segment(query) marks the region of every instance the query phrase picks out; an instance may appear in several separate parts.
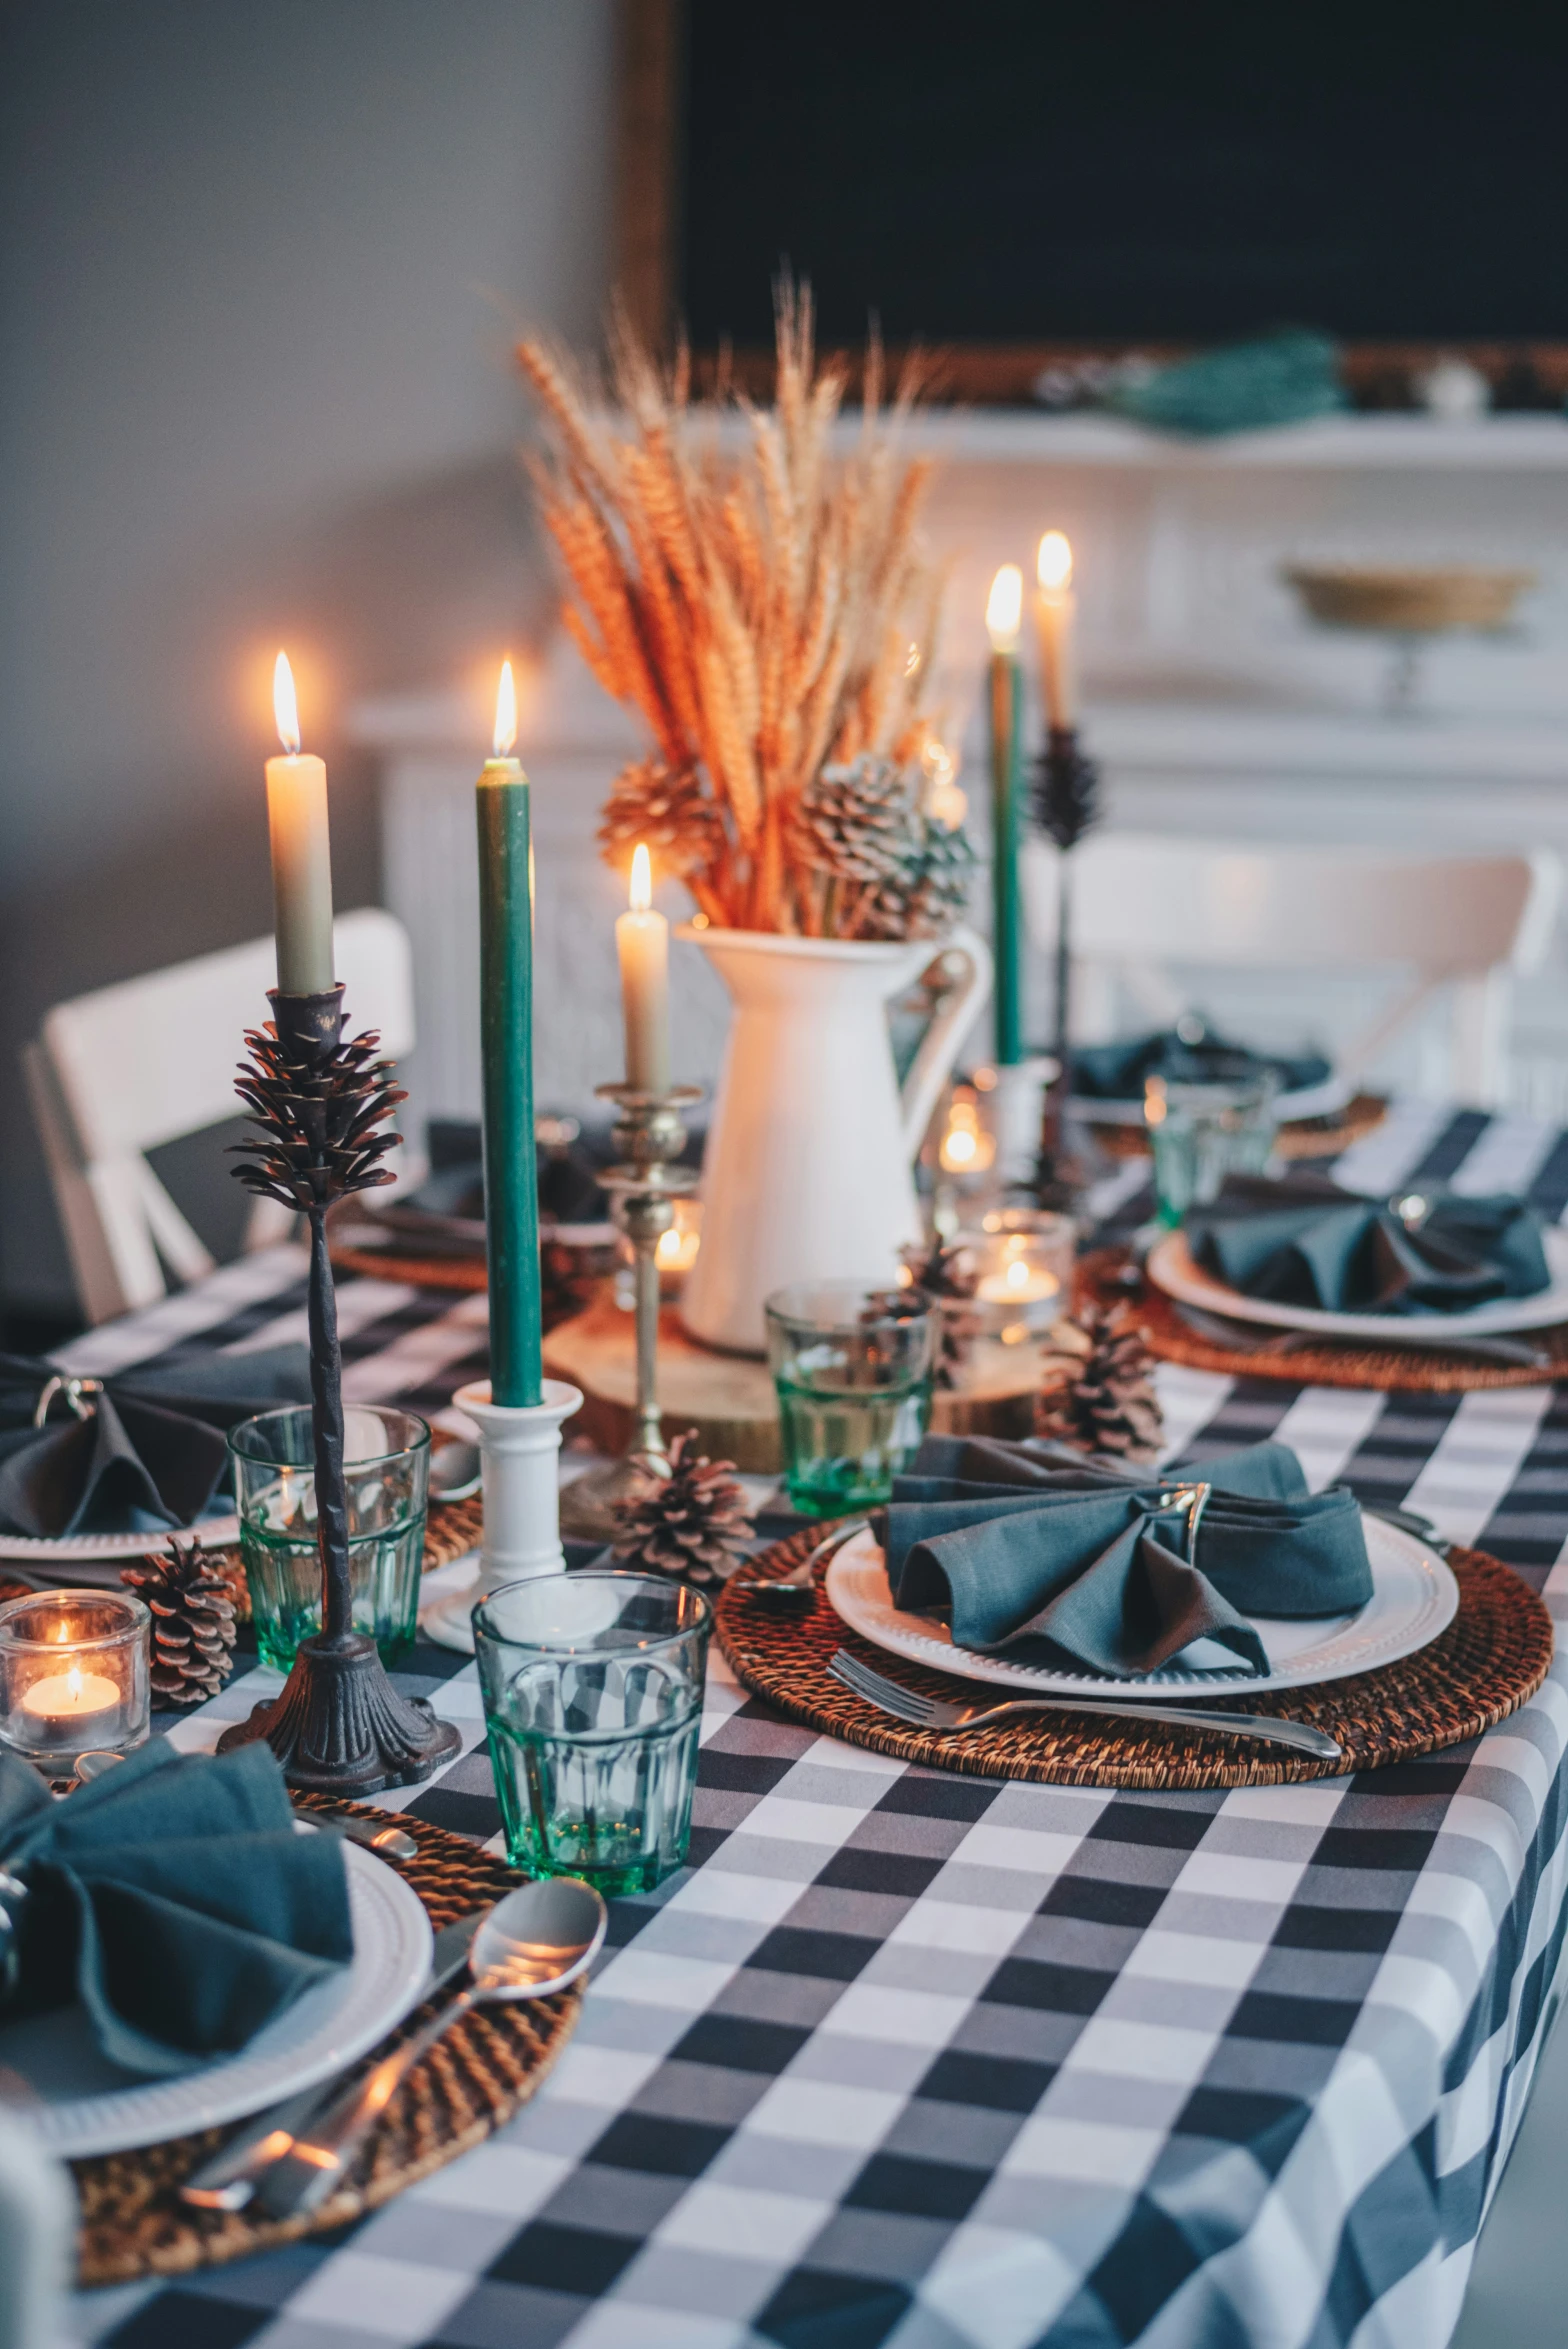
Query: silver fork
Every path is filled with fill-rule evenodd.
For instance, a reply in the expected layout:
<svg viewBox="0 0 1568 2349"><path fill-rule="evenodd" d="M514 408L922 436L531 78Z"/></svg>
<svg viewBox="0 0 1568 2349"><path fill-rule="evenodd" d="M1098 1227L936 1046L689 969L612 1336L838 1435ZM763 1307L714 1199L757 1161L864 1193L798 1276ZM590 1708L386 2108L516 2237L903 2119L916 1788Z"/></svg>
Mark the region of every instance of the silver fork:
<svg viewBox="0 0 1568 2349"><path fill-rule="evenodd" d="M963 1704L922 1696L887 1678L841 1647L827 1665L833 1676L868 1703L911 1726L938 1731L977 1727L1020 1715L1076 1712L1124 1720L1204 1728L1244 1739L1280 1744L1321 1760L1341 1760L1342 1748L1329 1736L1305 1723L1271 1717L1134 1703L1120 1703L1069 1695L1023 1698L988 1704Z"/></svg>

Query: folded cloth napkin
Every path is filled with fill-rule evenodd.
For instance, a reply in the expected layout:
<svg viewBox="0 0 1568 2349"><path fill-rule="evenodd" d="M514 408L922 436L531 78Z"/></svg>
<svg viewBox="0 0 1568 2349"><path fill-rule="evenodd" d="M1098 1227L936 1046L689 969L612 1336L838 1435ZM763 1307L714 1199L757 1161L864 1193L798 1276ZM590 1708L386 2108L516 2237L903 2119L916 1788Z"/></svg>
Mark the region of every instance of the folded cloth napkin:
<svg viewBox="0 0 1568 2349"><path fill-rule="evenodd" d="M1256 1080L1267 1071L1276 1075L1281 1091L1292 1092L1323 1084L1332 1075L1331 1064L1320 1055L1304 1054L1295 1056L1260 1054L1205 1030L1189 1038L1176 1031L1166 1031L1100 1046L1075 1048L1073 1056L1074 1091L1093 1100L1142 1101L1147 1077L1156 1076L1173 1083L1242 1083Z"/></svg>
<svg viewBox="0 0 1568 2349"><path fill-rule="evenodd" d="M1345 409L1347 398L1339 378L1337 346L1326 336L1297 327L1207 351L1154 368L1140 377L1124 371L1106 395L1106 404L1150 428L1203 437L1291 424Z"/></svg>
<svg viewBox="0 0 1568 2349"><path fill-rule="evenodd" d="M915 1612L946 1606L956 1646L1059 1666L1064 1659L1119 1678L1152 1672L1197 1638L1215 1639L1263 1675L1270 1669L1265 1647L1247 1615L1310 1617L1347 1613L1365 1604L1373 1589L1359 1510L1348 1488L1311 1495L1293 1451L1273 1442L1209 1461L1183 1475L1136 1479L1107 1465L1060 1466L1042 1447L991 1439L927 1438L878 1524L892 1595L898 1608ZM1211 1486L1191 1555L1186 1514L1171 1496L1199 1480Z"/></svg>
<svg viewBox="0 0 1568 2349"><path fill-rule="evenodd" d="M175 1528L190 1525L211 1502L228 1464L223 1430L268 1409L310 1399L309 1355L295 1343L243 1354L191 1353L145 1367L132 1366L85 1399L89 1417L64 1416L59 1403L44 1429L31 1425L37 1401L58 1366L28 1357L0 1355L0 1530L37 1537Z"/></svg>
<svg viewBox="0 0 1568 2349"><path fill-rule="evenodd" d="M6 2019L81 2000L102 2053L125 2070L152 2075L180 2073L240 2047L306 1990L351 1960L353 1943L341 1839L296 1832L281 1768L265 1744L254 1743L225 1756L181 1755L162 1738L138 1748L119 1768L57 1802L27 1763L0 1751L0 1868L28 1887L19 1911L20 1975L4 2011Z"/></svg>
<svg viewBox="0 0 1568 2349"><path fill-rule="evenodd" d="M1415 1193L1392 1204L1346 1192L1325 1177L1301 1175L1282 1180L1229 1176L1212 1204L1187 1215L1185 1230L1196 1262L1247 1296L1324 1309L1405 1316L1461 1312L1502 1298L1532 1296L1551 1285L1538 1216L1518 1198L1505 1195L1462 1197L1449 1193Z"/></svg>

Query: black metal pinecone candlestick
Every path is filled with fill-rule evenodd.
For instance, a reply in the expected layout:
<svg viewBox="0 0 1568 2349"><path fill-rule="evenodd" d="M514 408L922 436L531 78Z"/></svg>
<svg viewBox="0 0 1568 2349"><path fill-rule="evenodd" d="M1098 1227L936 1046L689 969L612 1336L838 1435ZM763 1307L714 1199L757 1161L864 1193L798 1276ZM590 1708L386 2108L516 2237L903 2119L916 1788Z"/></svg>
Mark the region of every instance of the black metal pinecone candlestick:
<svg viewBox="0 0 1568 2349"><path fill-rule="evenodd" d="M1124 1303L1105 1308L1085 1303L1058 1334L1057 1350L1047 1358L1035 1415L1036 1434L1095 1455L1119 1457L1132 1468L1155 1463L1164 1439L1163 1415L1153 1381L1154 1359L1132 1309ZM1076 1329L1083 1343L1077 1349L1060 1342Z"/></svg>
<svg viewBox="0 0 1568 2349"><path fill-rule="evenodd" d="M1051 726L1035 771L1034 813L1037 823L1058 849L1058 895L1056 937L1053 1053L1058 1073L1046 1093L1037 1188L1042 1206L1072 1211L1083 1187L1082 1171L1073 1163L1067 1143L1066 1120L1073 1085L1070 1034L1072 963L1071 852L1101 818L1099 766L1082 751L1076 728Z"/></svg>
<svg viewBox="0 0 1568 2349"><path fill-rule="evenodd" d="M122 1570L120 1579L142 1599L152 1615L150 1687L157 1701L182 1706L199 1704L218 1694L232 1673L236 1638L235 1590L219 1564L209 1556L198 1538L185 1543L171 1537L163 1554Z"/></svg>
<svg viewBox="0 0 1568 2349"><path fill-rule="evenodd" d="M458 1751L460 1735L421 1699L405 1700L393 1688L371 1637L353 1629L344 1466L341 1361L325 1215L335 1200L393 1179L380 1161L402 1138L382 1125L404 1096L372 1030L343 1043L343 988L319 993L293 996L270 992L276 1018L266 1030L247 1032L251 1063L241 1065L236 1089L247 1106L254 1130L235 1150L241 1162L233 1171L247 1188L308 1216L311 1244L308 1301L317 1527L323 1591L322 1630L302 1642L284 1690L219 1739L219 1751L265 1737L294 1787L344 1795L421 1781Z"/></svg>

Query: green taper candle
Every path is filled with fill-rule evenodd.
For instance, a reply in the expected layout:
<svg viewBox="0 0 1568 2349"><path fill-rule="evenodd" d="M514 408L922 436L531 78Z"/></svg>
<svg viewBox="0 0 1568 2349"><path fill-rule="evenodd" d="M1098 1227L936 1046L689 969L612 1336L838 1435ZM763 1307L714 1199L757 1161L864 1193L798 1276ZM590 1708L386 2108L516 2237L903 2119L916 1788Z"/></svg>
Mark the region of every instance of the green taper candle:
<svg viewBox="0 0 1568 2349"><path fill-rule="evenodd" d="M1023 1059L1021 1004L1022 931L1019 874L1022 782L1022 679L1016 652L1022 609L1022 574L1016 565L1002 567L992 584L986 617L993 648L989 674L989 729L992 796L992 845L995 1058L999 1066L1015 1066Z"/></svg>
<svg viewBox="0 0 1568 2349"><path fill-rule="evenodd" d="M530 828L530 785L520 763L509 755L517 732L511 663L505 663L498 696L494 756L486 761L476 787L479 861L481 1026L491 1382L493 1403L514 1407L538 1406L542 1402L541 1289L532 1056L533 879Z"/></svg>

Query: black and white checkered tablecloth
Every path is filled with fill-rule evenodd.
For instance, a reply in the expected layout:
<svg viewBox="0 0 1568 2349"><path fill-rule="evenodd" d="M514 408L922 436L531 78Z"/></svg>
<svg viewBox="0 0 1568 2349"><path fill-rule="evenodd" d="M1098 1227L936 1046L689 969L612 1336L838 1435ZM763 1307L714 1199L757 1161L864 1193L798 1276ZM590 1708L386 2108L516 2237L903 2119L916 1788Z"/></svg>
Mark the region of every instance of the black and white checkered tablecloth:
<svg viewBox="0 0 1568 2349"><path fill-rule="evenodd" d="M1122 1793L975 1782L881 1760L783 1723L739 1690L714 1656L690 1866L651 1897L622 1901L575 2040L537 2100L495 2138L345 2235L188 2279L79 2301L80 2332L131 2349L555 2349L736 2349L739 2344L822 2344L824 2349L1095 2349L1137 2341L1161 2349L1440 2349L1456 2317L1477 2230L1509 2148L1556 2003L1565 1911L1568 1665L1492 1735L1423 1763L1328 1783L1225 1793ZM1276 1434L1296 1446L1312 1480L1427 1511L1447 1535L1507 1558L1562 1611L1568 1592L1568 1398L1546 1387L1449 1397L1308 1389L1165 1368L1160 1382L1174 1439L1197 1454ZM1520 1187L1553 1219L1568 1209L1568 1138L1521 1119L1407 1108L1343 1159L1342 1177L1371 1192L1441 1176L1470 1191ZM433 1408L485 1366L483 1302L356 1280L340 1289L349 1397ZM71 1367L92 1371L184 1346L272 1343L304 1323L299 1257L277 1250L66 1350ZM406 1807L480 1839L499 1828L472 1665L423 1645L406 1680L462 1728L464 1755ZM273 1682L253 1673L175 1734L203 1746Z"/></svg>

